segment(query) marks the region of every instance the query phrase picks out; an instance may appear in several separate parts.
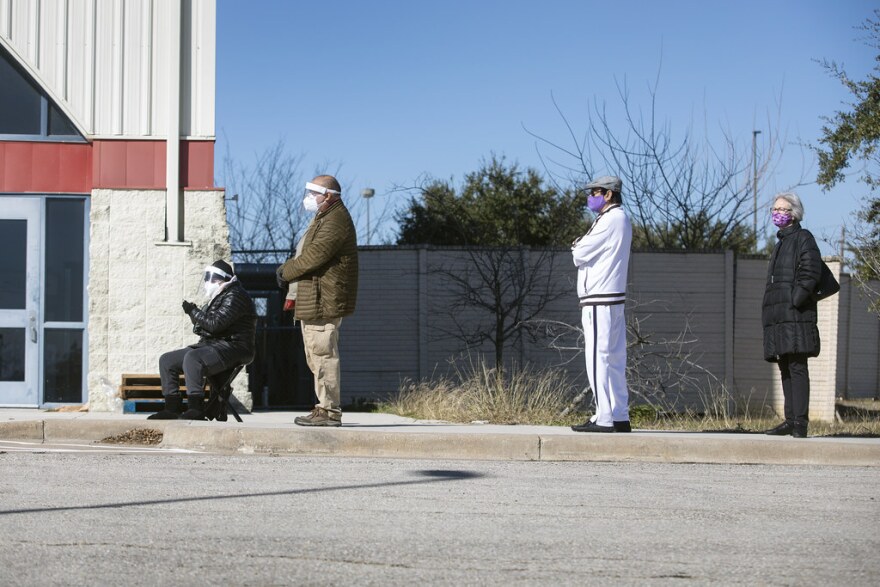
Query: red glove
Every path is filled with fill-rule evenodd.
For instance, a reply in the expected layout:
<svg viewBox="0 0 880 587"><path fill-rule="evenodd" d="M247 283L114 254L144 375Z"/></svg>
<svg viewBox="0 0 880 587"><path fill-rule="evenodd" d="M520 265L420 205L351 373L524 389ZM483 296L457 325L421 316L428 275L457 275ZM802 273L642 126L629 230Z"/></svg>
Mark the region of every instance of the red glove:
<svg viewBox="0 0 880 587"><path fill-rule="evenodd" d="M284 305L283 307L283 311L293 311L295 307L295 300L291 299L285 299Z"/></svg>

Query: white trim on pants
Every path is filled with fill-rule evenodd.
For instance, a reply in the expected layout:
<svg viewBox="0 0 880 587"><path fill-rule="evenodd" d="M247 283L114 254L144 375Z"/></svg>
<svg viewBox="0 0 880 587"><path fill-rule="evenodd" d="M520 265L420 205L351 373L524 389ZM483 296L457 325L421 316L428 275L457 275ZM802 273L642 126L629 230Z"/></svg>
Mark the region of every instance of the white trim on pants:
<svg viewBox="0 0 880 587"><path fill-rule="evenodd" d="M301 320L301 326L306 359L308 365L314 376L315 392L318 402L316 406L332 412L341 412L340 363L338 344L339 328L343 318L338 318L331 320Z"/></svg>
<svg viewBox="0 0 880 587"><path fill-rule="evenodd" d="M628 421L628 391L625 374L626 364L626 326L624 312L624 303L614 305L591 305L582 308L582 322L585 339L585 354L587 374L596 400L596 414L592 420L600 426L612 426L614 421Z"/></svg>

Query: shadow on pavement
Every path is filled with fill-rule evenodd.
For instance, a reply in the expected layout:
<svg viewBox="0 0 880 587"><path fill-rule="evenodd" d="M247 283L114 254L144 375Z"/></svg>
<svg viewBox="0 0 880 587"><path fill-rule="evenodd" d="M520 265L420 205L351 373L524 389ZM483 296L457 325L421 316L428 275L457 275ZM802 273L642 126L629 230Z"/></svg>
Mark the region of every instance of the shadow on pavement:
<svg viewBox="0 0 880 587"><path fill-rule="evenodd" d="M0 516L5 516L17 514L46 513L85 510L110 509L202 501L224 500L274 496L295 495L335 491L367 489L384 487L405 486L432 483L474 479L486 476L485 474L471 471L455 470L421 470L413 473L424 478L415 480L320 487L267 492L201 496L121 502L102 504L0 510Z"/></svg>

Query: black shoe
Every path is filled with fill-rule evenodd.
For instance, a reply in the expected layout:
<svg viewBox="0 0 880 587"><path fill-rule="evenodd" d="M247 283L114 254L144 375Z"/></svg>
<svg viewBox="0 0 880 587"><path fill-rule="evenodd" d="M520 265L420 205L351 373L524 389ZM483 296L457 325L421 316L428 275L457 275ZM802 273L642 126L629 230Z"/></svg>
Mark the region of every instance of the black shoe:
<svg viewBox="0 0 880 587"><path fill-rule="evenodd" d="M614 421L613 426L614 432L630 433L632 430L630 421Z"/></svg>
<svg viewBox="0 0 880 587"><path fill-rule="evenodd" d="M805 423L796 422L793 424L793 428L791 432L791 436L795 438L807 438L808 423Z"/></svg>
<svg viewBox="0 0 880 587"><path fill-rule="evenodd" d="M591 421L588 421L583 424L571 426L571 429L576 432L588 432L607 433L611 433L615 432L615 426L602 426L595 423Z"/></svg>
<svg viewBox="0 0 880 587"><path fill-rule="evenodd" d="M165 396L165 404L162 410L147 417L147 419L158 420L175 420L179 418L182 411L182 404L180 394Z"/></svg>
<svg viewBox="0 0 880 587"><path fill-rule="evenodd" d="M785 421L777 426L765 432L766 435L781 436L792 435L796 425L789 421ZM804 429L804 434L806 432Z"/></svg>

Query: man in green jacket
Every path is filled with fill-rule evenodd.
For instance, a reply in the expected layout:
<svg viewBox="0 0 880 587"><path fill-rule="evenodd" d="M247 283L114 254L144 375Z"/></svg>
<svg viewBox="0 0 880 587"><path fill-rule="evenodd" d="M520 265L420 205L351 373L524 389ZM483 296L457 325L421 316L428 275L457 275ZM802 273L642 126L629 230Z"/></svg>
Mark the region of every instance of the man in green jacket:
<svg viewBox="0 0 880 587"><path fill-rule="evenodd" d="M303 204L307 211L317 213L305 232L301 254L283 263L277 270L279 285L285 288L292 282L297 285L295 308L295 318L300 320L307 362L313 374L318 402L310 414L295 419L296 424L306 426L341 426L340 361L338 349L338 333L343 317L354 313L358 283L358 265L356 233L350 214L341 199L341 186L331 175L320 175L307 183Z"/></svg>

